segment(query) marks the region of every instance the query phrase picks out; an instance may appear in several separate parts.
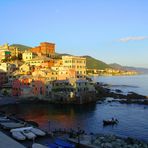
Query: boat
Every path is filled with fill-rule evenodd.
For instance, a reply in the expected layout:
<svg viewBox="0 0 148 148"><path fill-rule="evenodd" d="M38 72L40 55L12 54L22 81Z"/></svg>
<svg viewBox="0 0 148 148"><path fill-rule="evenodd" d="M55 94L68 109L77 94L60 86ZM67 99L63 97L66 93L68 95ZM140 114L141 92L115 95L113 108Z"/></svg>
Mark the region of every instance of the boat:
<svg viewBox="0 0 148 148"><path fill-rule="evenodd" d="M25 125L25 123L21 124L23 123L10 122L12 121L8 122L0 122L0 125L5 129L12 129L22 127L26 126Z"/></svg>
<svg viewBox="0 0 148 148"><path fill-rule="evenodd" d="M36 137L36 135L30 131L28 130L24 130L20 132L27 137L29 139L35 139Z"/></svg>
<svg viewBox="0 0 148 148"><path fill-rule="evenodd" d="M68 142L64 140L60 139L56 139L55 142L56 145L66 148L75 148L75 145Z"/></svg>
<svg viewBox="0 0 148 148"><path fill-rule="evenodd" d="M25 140L27 138L19 131L16 131L12 132L12 135L15 139L20 140Z"/></svg>
<svg viewBox="0 0 148 148"><path fill-rule="evenodd" d="M48 147L38 143L34 143L32 146L32 148L48 148Z"/></svg>
<svg viewBox="0 0 148 148"><path fill-rule="evenodd" d="M34 127L30 129L31 132L38 136L45 136L47 134L45 132L37 128Z"/></svg>
<svg viewBox="0 0 148 148"><path fill-rule="evenodd" d="M103 124L104 126L109 125L114 125L119 123L119 121L118 120L113 118L114 119L108 120L103 120Z"/></svg>
<svg viewBox="0 0 148 148"><path fill-rule="evenodd" d="M20 132L26 130L30 130L34 127L29 127L31 126L27 127L24 127L12 129L11 128L10 132L14 132L19 131Z"/></svg>
<svg viewBox="0 0 148 148"><path fill-rule="evenodd" d="M7 122L12 121L6 117L0 117L0 122Z"/></svg>

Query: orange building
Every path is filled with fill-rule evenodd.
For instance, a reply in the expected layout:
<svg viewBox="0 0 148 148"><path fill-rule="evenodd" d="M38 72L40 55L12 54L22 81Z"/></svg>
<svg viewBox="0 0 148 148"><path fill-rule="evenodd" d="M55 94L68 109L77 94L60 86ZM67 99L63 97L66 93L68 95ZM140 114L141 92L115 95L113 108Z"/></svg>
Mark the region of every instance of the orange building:
<svg viewBox="0 0 148 148"><path fill-rule="evenodd" d="M55 53L55 44L53 43L43 42L39 44L41 45L33 48L31 48L31 50L32 52L38 55L43 55L53 57Z"/></svg>

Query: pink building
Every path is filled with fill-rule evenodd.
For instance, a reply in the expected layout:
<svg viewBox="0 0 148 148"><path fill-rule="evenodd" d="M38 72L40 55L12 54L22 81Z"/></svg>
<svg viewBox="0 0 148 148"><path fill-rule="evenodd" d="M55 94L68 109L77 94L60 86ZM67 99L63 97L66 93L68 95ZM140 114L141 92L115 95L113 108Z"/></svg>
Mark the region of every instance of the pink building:
<svg viewBox="0 0 148 148"><path fill-rule="evenodd" d="M12 95L15 96L27 97L31 97L35 96L41 98L45 96L46 94L46 87L44 81L44 79L42 78L36 78L32 79L34 78L30 76L22 76L22 77L13 81L12 88Z"/></svg>
<svg viewBox="0 0 148 148"><path fill-rule="evenodd" d="M36 96L41 97L46 95L46 88L45 84L43 80L34 80L33 82L32 80L32 85L33 91L32 92L34 96Z"/></svg>
<svg viewBox="0 0 148 148"><path fill-rule="evenodd" d="M32 79L28 76L22 76L22 77L13 81L12 86L12 95L15 96L28 96L32 95L32 89L30 83L31 85Z"/></svg>

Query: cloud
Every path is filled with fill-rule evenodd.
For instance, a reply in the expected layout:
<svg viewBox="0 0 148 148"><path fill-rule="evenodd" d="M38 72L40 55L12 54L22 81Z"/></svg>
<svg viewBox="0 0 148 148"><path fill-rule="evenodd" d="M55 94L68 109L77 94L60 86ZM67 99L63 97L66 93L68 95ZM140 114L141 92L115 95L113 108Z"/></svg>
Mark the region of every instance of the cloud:
<svg viewBox="0 0 148 148"><path fill-rule="evenodd" d="M148 39L148 36L130 36L132 37L127 37L119 39L120 42L125 42L134 41L138 41Z"/></svg>

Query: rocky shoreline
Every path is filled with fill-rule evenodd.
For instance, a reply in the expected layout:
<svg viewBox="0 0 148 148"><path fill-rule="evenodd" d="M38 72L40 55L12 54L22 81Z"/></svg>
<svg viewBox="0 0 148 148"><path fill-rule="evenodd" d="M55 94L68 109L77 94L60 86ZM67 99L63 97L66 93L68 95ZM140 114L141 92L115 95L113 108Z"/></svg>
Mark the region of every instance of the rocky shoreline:
<svg viewBox="0 0 148 148"><path fill-rule="evenodd" d="M88 147L99 148L148 148L148 143L146 142L135 139L129 137L125 138L123 138L113 135L96 134L92 135L85 135L81 137L80 138L80 143L86 145L90 146ZM73 140L74 142L74 139L70 139L71 141ZM75 142L77 141L75 138Z"/></svg>
<svg viewBox="0 0 148 148"><path fill-rule="evenodd" d="M128 92L128 94L123 94L121 90L117 89L116 88L115 92L111 91L112 90L108 88L107 85L108 84L97 83L96 82L95 87L97 91L97 96L99 99L100 100L104 100L104 99L109 97L113 98L117 100L121 103L133 104L131 103L141 104L148 105L148 96L141 95L134 92Z"/></svg>

